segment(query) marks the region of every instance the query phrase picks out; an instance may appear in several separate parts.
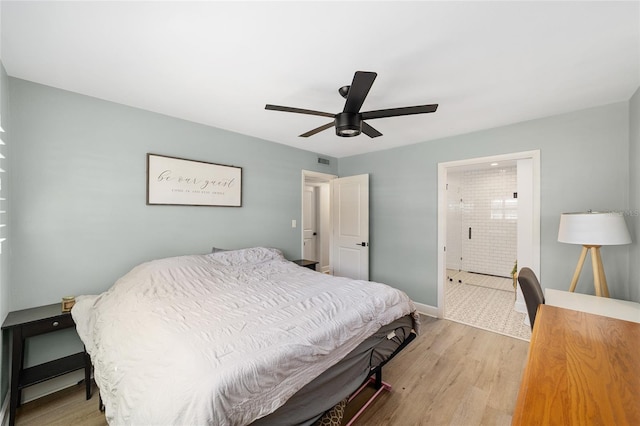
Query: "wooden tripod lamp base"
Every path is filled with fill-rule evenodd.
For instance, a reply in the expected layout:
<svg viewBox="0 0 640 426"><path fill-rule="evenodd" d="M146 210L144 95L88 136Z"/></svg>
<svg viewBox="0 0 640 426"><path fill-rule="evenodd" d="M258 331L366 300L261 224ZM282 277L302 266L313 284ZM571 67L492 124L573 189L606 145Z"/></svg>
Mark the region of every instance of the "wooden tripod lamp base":
<svg viewBox="0 0 640 426"><path fill-rule="evenodd" d="M574 292L582 269L587 255L588 250L591 254L592 266L593 266L594 284L596 296L610 297L604 269L600 252L601 245L583 245L582 251L571 282L569 290L570 292Z"/></svg>

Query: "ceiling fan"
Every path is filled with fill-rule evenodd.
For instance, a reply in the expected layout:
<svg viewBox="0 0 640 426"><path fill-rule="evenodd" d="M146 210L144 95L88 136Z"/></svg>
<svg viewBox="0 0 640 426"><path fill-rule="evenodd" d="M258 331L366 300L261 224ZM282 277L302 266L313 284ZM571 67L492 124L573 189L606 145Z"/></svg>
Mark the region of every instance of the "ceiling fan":
<svg viewBox="0 0 640 426"><path fill-rule="evenodd" d="M351 137L359 135L361 132L372 138L383 135L363 120L436 112L438 104L404 107L362 112L360 110L371 87L378 73L373 72L356 71L351 86L344 86L337 90L346 101L343 111L335 114L312 110L267 104L264 109L270 110L315 115L333 118L331 122L299 135L301 137L308 137L335 126L336 135L342 137Z"/></svg>

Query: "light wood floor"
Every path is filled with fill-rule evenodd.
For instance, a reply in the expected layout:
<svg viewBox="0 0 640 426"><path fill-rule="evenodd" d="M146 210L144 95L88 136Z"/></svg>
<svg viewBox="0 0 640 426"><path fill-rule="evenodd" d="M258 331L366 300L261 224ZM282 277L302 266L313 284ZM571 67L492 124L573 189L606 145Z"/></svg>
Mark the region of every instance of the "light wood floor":
<svg viewBox="0 0 640 426"><path fill-rule="evenodd" d="M422 334L383 368L383 380L393 386L392 391L382 394L355 423L360 426L391 425L510 425L522 373L526 361L528 342L446 320L440 320L422 316ZM18 409L16 424L20 426L34 425L73 425L102 426L107 424L103 414L98 411L97 390L91 400L85 401L83 384L26 404ZM354 413L357 407L348 407L347 413Z"/></svg>

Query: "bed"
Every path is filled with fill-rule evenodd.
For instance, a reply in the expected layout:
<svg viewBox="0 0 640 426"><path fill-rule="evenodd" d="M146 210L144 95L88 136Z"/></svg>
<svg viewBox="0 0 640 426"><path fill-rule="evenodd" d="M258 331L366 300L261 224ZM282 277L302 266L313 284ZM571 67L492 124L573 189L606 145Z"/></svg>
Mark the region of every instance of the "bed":
<svg viewBox="0 0 640 426"><path fill-rule="evenodd" d="M403 292L383 284L329 276L296 265L286 260L280 250L255 246L247 249L154 260L137 266L102 294L79 296L72 311L77 330L94 365L94 373L109 424L176 425L312 424L325 412L351 394L420 331L415 305Z"/></svg>

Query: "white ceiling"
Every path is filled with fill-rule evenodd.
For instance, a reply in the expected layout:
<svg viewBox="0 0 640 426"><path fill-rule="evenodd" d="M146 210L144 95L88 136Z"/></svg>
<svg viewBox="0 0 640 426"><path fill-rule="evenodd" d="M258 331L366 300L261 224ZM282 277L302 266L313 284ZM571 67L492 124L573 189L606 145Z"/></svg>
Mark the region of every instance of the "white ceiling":
<svg viewBox="0 0 640 426"><path fill-rule="evenodd" d="M8 75L336 157L391 148L630 99L640 84L640 1L566 2L434 2L327 2L210 2L115 2L1 1L1 57ZM345 104L336 89L351 83L355 70L374 71L379 74L361 111L436 103L440 105L437 113L369 120L384 136L372 139L363 134L355 138L338 138L332 128L306 139L296 136L328 122L328 118L264 110L266 103L339 113Z"/></svg>

